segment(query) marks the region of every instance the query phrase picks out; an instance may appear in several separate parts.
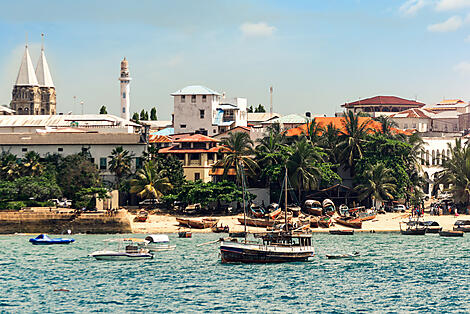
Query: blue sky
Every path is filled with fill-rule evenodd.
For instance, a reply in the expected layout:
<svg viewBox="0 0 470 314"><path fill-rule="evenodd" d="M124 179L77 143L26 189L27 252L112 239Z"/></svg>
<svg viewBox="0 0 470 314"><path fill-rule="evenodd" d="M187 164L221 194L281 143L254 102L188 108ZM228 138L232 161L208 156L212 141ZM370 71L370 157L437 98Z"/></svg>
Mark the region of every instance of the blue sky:
<svg viewBox="0 0 470 314"><path fill-rule="evenodd" d="M274 85L274 110L283 114L308 112L332 115L345 102L376 95L395 95L431 103L439 101L444 97L470 100L470 0L430 0L270 1L188 1L61 1L15 1L3 2L0 12L0 39L2 43L0 53L0 104L8 104L23 52L26 32L29 39L30 52L36 65L40 49L40 33L46 33L46 54L57 90L59 112L80 112L80 107L73 107L73 95L85 103L85 113L96 113L101 105L106 105L110 113L119 113L119 63L124 55L128 58L133 79L131 87L131 111L156 107L160 119L169 119L174 104L170 93L187 85L201 84L228 95L248 98L249 104L269 104L269 86Z"/></svg>

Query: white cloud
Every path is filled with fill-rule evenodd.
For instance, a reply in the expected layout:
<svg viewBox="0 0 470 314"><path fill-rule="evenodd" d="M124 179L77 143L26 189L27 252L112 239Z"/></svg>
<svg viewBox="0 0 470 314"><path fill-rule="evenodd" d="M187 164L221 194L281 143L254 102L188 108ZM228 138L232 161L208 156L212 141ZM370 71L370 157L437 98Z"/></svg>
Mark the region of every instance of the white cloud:
<svg viewBox="0 0 470 314"><path fill-rule="evenodd" d="M459 9L467 7L470 7L470 0L439 0L437 4L436 5L436 10L441 11L445 11Z"/></svg>
<svg viewBox="0 0 470 314"><path fill-rule="evenodd" d="M256 23L252 23L246 22L248 23L245 23L240 26L240 30L243 32L244 36L251 37L264 37L271 36L276 29L276 27L272 26L269 25L263 22Z"/></svg>
<svg viewBox="0 0 470 314"><path fill-rule="evenodd" d="M408 16L412 16L414 15L421 9L429 3L425 0L407 0L406 2L401 5L399 9L401 13Z"/></svg>
<svg viewBox="0 0 470 314"><path fill-rule="evenodd" d="M458 16L452 16L444 22L430 25L427 27L428 31L435 32L447 32L454 31L460 28L463 24L462 18Z"/></svg>
<svg viewBox="0 0 470 314"><path fill-rule="evenodd" d="M459 72L463 74L469 74L470 72L470 62L466 61L463 61L453 67L454 71Z"/></svg>

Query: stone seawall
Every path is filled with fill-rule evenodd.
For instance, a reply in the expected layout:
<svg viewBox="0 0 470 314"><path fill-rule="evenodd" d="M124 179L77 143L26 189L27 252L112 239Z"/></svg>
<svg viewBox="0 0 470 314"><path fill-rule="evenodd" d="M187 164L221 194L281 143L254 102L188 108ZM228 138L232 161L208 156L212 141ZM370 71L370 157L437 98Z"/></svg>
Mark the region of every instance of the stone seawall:
<svg viewBox="0 0 470 314"><path fill-rule="evenodd" d="M42 233L61 234L70 230L74 233L88 233L93 234L116 233L130 233L132 231L127 212L121 211L114 215L110 216L103 214L82 214L77 216L72 213L55 213L33 212L0 212L0 234L25 233Z"/></svg>

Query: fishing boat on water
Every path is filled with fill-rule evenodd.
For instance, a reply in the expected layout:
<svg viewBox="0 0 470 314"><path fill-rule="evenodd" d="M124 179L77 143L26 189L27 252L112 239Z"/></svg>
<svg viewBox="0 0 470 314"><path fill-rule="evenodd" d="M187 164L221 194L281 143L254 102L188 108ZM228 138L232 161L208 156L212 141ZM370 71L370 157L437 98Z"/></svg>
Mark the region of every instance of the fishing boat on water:
<svg viewBox="0 0 470 314"><path fill-rule="evenodd" d="M335 222L339 224L344 226L353 228L357 229L361 229L362 227L362 221L360 218L352 217L337 217L339 218L334 218Z"/></svg>
<svg viewBox="0 0 470 314"><path fill-rule="evenodd" d="M445 237L462 237L464 236L464 232L462 231L453 231L449 230L445 231L444 230L439 232L439 235Z"/></svg>
<svg viewBox="0 0 470 314"><path fill-rule="evenodd" d="M284 180L285 185L284 230L276 231L255 235L253 241L247 239L248 234L246 231L247 226L246 209L244 213L244 217L238 220L244 223L245 229L245 238L241 240L229 238L221 240L220 245L221 263L272 263L293 262L308 261L308 259L314 256L315 252L311 240L311 234L297 233L292 232L289 228L287 209L287 168ZM242 173L242 180L243 198L245 203L245 188L243 172Z"/></svg>
<svg viewBox="0 0 470 314"><path fill-rule="evenodd" d="M470 232L470 220L457 220L454 224L453 230L456 231Z"/></svg>
<svg viewBox="0 0 470 314"><path fill-rule="evenodd" d="M421 225L420 225L418 220L411 220L411 219L407 222L400 222L400 231L402 235L425 235L426 231L426 227ZM403 224L407 227L402 229L402 225Z"/></svg>
<svg viewBox="0 0 470 314"><path fill-rule="evenodd" d="M145 237L144 242L140 242L139 247L147 249L152 253L166 251L171 251L175 249L177 245L170 245L169 243L170 241L168 235L164 234L155 234L153 235L149 235Z"/></svg>
<svg viewBox="0 0 470 314"><path fill-rule="evenodd" d="M323 209L322 205L319 201L315 200L306 200L304 204L305 211L310 214L313 215L317 216L321 216L323 212Z"/></svg>
<svg viewBox="0 0 470 314"><path fill-rule="evenodd" d="M328 254L325 256L329 259L347 259L354 258L360 256L360 253L358 252L353 252L355 253L341 254L332 254L330 255Z"/></svg>
<svg viewBox="0 0 470 314"><path fill-rule="evenodd" d="M182 218L176 218L176 220L180 225L192 228L199 229L203 229L210 228L218 223L219 220L215 218L203 218L202 220L198 219Z"/></svg>
<svg viewBox="0 0 470 314"><path fill-rule="evenodd" d="M117 243L117 249L112 250L110 249L105 249L93 252L89 256L93 257L98 260L115 261L143 260L144 259L152 259L154 256L149 250L144 248L140 248L133 240L125 239L112 239L110 240L105 240L105 242L113 243Z"/></svg>
<svg viewBox="0 0 470 314"><path fill-rule="evenodd" d="M44 234L39 234L36 238L32 238L28 241L34 245L45 245L64 244L69 244L75 241L74 239L62 238L50 238L48 235Z"/></svg>
<svg viewBox="0 0 470 314"><path fill-rule="evenodd" d="M329 233L333 235L354 235L354 230L329 230Z"/></svg>

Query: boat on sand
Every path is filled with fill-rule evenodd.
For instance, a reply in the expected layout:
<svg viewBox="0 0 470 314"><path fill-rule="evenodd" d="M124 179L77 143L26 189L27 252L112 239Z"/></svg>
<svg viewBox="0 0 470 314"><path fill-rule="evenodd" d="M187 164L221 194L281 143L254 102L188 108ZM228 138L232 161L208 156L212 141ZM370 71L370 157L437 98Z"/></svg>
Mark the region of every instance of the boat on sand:
<svg viewBox="0 0 470 314"><path fill-rule="evenodd" d="M262 227L271 227L273 226L275 221L271 219L264 219L250 218L246 217L246 224L247 226ZM245 218L241 217L243 218L237 218L240 224L245 224Z"/></svg>
<svg viewBox="0 0 470 314"><path fill-rule="evenodd" d="M304 204L305 211L310 214L317 216L321 216L323 212L322 204L319 201L315 200L306 200Z"/></svg>
<svg viewBox="0 0 470 314"><path fill-rule="evenodd" d="M357 229L361 229L362 227L362 221L360 218L352 217L337 217L339 218L334 218L335 222L339 224L344 226L353 228Z"/></svg>
<svg viewBox="0 0 470 314"><path fill-rule="evenodd" d="M203 229L210 228L218 223L219 220L215 218L203 218L202 220L198 219L182 218L176 218L177 221L180 225L192 228L199 229Z"/></svg>

